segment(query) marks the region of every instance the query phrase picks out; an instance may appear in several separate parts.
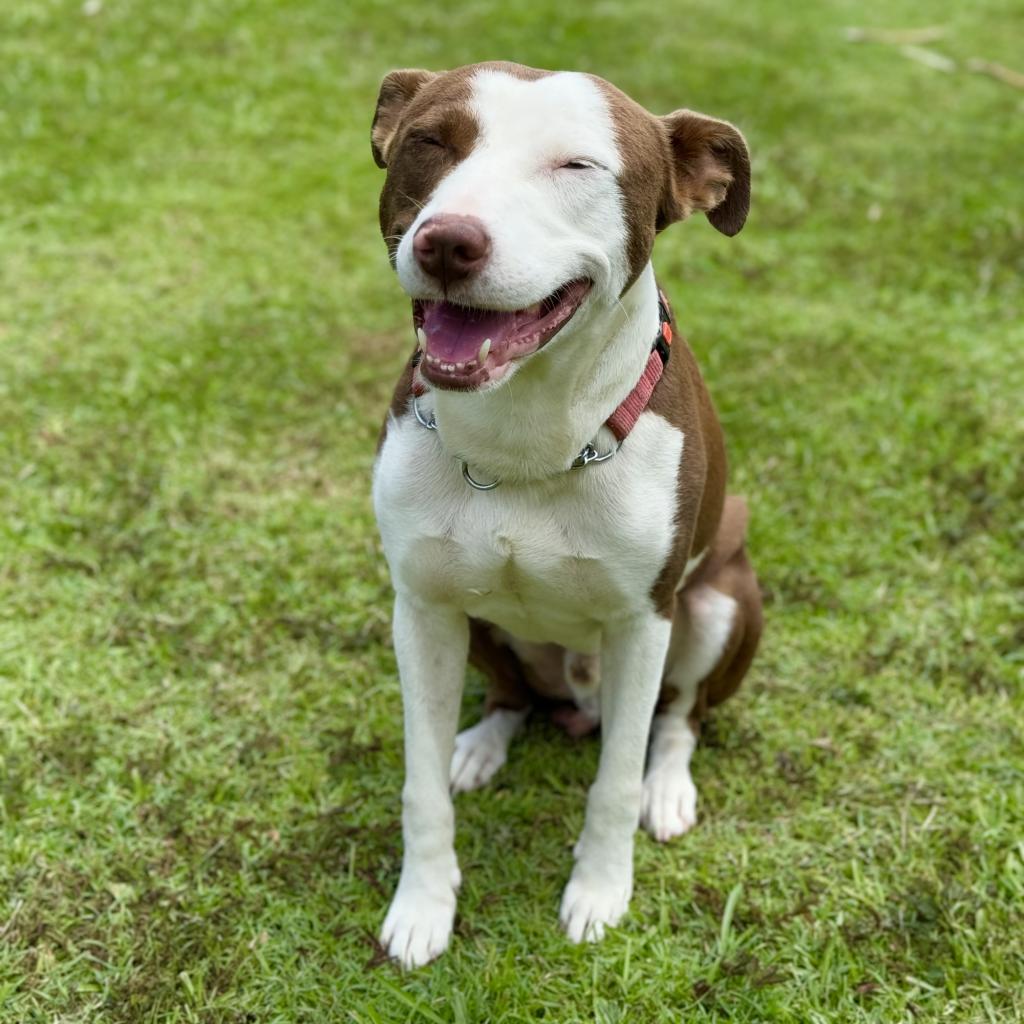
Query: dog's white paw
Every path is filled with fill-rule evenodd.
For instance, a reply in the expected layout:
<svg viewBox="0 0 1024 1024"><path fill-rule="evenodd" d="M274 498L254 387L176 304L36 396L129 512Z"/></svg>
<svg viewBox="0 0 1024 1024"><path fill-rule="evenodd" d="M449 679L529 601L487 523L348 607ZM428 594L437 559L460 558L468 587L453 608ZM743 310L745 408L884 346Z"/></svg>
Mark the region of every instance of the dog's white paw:
<svg viewBox="0 0 1024 1024"><path fill-rule="evenodd" d="M656 841L665 842L688 831L696 824L697 790L690 776L688 765L668 763L651 769L644 780L641 809L641 825Z"/></svg>
<svg viewBox="0 0 1024 1024"><path fill-rule="evenodd" d="M627 911L632 890L632 867L612 869L591 870L581 861L576 866L564 891L560 911L560 921L570 941L575 943L601 941L606 927L614 927Z"/></svg>
<svg viewBox="0 0 1024 1024"><path fill-rule="evenodd" d="M486 785L500 768L506 763L509 742L526 717L526 712L497 709L474 726L457 735L452 759L450 776L451 788L454 793L470 791Z"/></svg>
<svg viewBox="0 0 1024 1024"><path fill-rule="evenodd" d="M456 737L451 766L451 790L456 793L470 791L486 785L494 775L506 762L508 742L490 725L490 716L469 729L465 730Z"/></svg>
<svg viewBox="0 0 1024 1024"><path fill-rule="evenodd" d="M386 917L381 933L381 942L390 956L399 962L404 969L412 969L426 964L441 954L448 946L453 926L456 903L455 886L428 887L421 885L405 885L400 883Z"/></svg>

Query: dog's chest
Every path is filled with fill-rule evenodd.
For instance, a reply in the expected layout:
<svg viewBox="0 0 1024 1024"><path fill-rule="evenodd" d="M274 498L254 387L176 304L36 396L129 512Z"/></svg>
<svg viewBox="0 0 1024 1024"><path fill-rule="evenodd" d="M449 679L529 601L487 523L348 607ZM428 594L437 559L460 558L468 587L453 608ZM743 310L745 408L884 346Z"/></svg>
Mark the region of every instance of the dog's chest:
<svg viewBox="0 0 1024 1024"><path fill-rule="evenodd" d="M396 588L406 588L423 600L452 603L470 615L491 621L524 640L558 643L578 651L596 650L603 624L643 610L673 541L677 476L683 436L658 416L645 414L614 459L534 484L504 484L490 492L475 491L463 479L460 465L444 448L436 434L423 430L410 416L391 422L375 471L374 501L386 553Z"/></svg>

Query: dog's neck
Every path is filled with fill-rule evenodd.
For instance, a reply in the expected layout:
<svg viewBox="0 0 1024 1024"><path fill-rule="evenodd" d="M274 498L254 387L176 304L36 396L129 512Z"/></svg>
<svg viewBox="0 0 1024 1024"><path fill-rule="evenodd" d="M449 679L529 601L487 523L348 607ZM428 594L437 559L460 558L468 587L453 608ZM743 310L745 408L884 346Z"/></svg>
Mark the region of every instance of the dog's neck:
<svg viewBox="0 0 1024 1024"><path fill-rule="evenodd" d="M565 471L587 443L595 440L603 452L617 444L604 423L637 383L648 360L659 325L658 292L650 262L612 310L591 320L568 344L552 344L526 362L507 383L491 392L469 393L434 391L431 395L438 431L446 448L469 465L475 477L482 480L522 481L554 476Z"/></svg>

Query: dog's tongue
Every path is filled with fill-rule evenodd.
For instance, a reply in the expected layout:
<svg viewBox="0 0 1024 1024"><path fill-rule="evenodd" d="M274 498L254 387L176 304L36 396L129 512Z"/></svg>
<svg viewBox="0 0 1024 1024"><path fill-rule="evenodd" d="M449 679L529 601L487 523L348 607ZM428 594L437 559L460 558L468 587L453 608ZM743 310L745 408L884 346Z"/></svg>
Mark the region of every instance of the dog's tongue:
<svg viewBox="0 0 1024 1024"><path fill-rule="evenodd" d="M450 363L463 363L476 358L483 343L489 338L493 349L499 349L516 329L521 313L467 308L445 302L424 303L422 328L426 335L426 349L431 355Z"/></svg>

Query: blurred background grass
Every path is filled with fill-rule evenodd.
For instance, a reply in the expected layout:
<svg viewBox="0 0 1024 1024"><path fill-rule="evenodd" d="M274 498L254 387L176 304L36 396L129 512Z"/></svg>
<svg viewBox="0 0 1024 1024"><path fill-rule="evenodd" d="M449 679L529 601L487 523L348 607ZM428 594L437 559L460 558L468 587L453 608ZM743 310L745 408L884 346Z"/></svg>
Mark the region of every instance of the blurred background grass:
<svg viewBox="0 0 1024 1024"><path fill-rule="evenodd" d="M754 4L469 2L454 8L408 3L12 0L0 14L0 1021L295 1021L1020 1020L1024 877L1022 358L1024 92L965 68L970 57L1019 63L1024 16L1020 2ZM575 949L561 939L554 920L597 751L535 723L492 790L460 799L459 847L465 879L457 941L440 963L409 977L382 963L373 939L399 868L400 704L388 636L389 588L369 510L369 476L378 423L411 336L409 314L375 228L380 174L369 157L368 127L380 77L393 66L447 67L492 57L599 73L660 114L684 105L737 122L754 151L754 213L738 239L719 237L701 218L664 234L655 261L715 395L730 441L734 485L755 507L751 548L769 598L766 644L746 687L717 717L695 764L703 824L665 849L640 838L633 912L603 946ZM945 28L929 49L956 62L939 72L891 45L847 42L849 26ZM735 916L723 930L725 899L739 885ZM471 678L465 713L474 716L481 685Z"/></svg>

